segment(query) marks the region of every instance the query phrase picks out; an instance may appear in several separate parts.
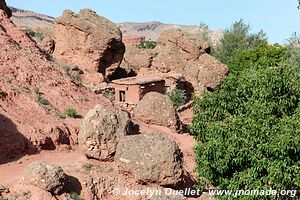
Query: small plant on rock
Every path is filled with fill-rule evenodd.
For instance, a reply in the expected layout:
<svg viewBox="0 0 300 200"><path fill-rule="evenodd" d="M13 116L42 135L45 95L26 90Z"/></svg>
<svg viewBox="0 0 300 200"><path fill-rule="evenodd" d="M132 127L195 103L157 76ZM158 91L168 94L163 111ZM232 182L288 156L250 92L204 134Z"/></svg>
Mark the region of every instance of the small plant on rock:
<svg viewBox="0 0 300 200"><path fill-rule="evenodd" d="M186 94L184 90L181 90L176 88L166 94L169 96L173 103L176 108L180 107L180 106L184 105L184 104L186 100Z"/></svg>
<svg viewBox="0 0 300 200"><path fill-rule="evenodd" d="M22 193L25 198L26 199L30 199L31 198L31 194L30 191L27 191Z"/></svg>
<svg viewBox="0 0 300 200"><path fill-rule="evenodd" d="M109 91L103 91L101 94L105 97L109 99L110 101L114 101L115 99L113 92Z"/></svg>
<svg viewBox="0 0 300 200"><path fill-rule="evenodd" d="M45 105L49 105L49 101L45 98L41 96L39 96L38 101L40 104Z"/></svg>
<svg viewBox="0 0 300 200"><path fill-rule="evenodd" d="M89 171L92 169L93 165L89 163L86 163L82 166L84 170Z"/></svg>
<svg viewBox="0 0 300 200"><path fill-rule="evenodd" d="M76 200L83 200L79 195L78 193L73 191L73 192L70 193L70 195L71 199Z"/></svg>
<svg viewBox="0 0 300 200"><path fill-rule="evenodd" d="M64 111L64 115L65 115L72 118L76 118L78 115L77 111L75 111L77 110L73 108L69 108Z"/></svg>

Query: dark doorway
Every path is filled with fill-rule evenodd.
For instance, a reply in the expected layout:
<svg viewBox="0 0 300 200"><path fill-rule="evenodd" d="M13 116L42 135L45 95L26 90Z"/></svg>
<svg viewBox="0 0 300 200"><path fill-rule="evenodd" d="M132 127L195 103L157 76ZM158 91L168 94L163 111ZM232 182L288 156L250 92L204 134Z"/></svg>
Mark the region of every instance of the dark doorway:
<svg viewBox="0 0 300 200"><path fill-rule="evenodd" d="M119 97L120 97L119 101L121 102L125 102L125 91L119 91Z"/></svg>

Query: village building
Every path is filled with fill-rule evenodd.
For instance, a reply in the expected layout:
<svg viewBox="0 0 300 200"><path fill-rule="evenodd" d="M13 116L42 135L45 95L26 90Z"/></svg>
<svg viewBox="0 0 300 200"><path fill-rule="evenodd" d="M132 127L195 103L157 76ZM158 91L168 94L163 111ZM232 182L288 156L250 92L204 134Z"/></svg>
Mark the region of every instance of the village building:
<svg viewBox="0 0 300 200"><path fill-rule="evenodd" d="M119 79L112 81L114 89L115 89L115 101L119 102L123 102L131 104L135 104L139 102L146 93L151 92L158 92L164 94L166 90L165 89L165 80L160 76L137 76L135 77L131 77L127 78Z"/></svg>
<svg viewBox="0 0 300 200"><path fill-rule="evenodd" d="M163 94L175 88L180 86L181 83L185 82L184 76L177 74L157 74L153 75L140 75L133 77L126 78L114 80L112 81L112 85L114 89L115 95L115 102L122 102L130 104L137 104L143 97L146 93L151 92L157 92Z"/></svg>

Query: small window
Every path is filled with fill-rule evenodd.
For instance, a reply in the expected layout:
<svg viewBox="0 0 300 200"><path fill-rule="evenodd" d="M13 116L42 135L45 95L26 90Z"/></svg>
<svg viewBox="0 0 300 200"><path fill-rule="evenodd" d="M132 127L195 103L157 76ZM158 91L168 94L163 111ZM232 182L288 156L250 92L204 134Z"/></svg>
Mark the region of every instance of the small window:
<svg viewBox="0 0 300 200"><path fill-rule="evenodd" d="M119 91L119 99L120 97L119 101L121 102L125 102L125 91Z"/></svg>

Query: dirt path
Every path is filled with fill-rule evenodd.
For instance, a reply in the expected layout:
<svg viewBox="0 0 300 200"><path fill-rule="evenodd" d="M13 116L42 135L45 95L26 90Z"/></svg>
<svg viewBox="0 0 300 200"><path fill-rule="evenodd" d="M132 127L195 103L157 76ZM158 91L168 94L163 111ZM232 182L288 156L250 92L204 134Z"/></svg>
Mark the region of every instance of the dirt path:
<svg viewBox="0 0 300 200"><path fill-rule="evenodd" d="M74 151L60 150L56 150L58 151L42 151L41 153L29 156L27 155L16 161L7 163L2 165L0 165L0 180L1 184L8 186L22 179L24 169L25 169L28 164L36 160L41 160L49 162L47 163L55 164L59 165L63 167L68 167L74 165L74 166L79 164L76 163L79 163L87 161L86 157L76 150Z"/></svg>

